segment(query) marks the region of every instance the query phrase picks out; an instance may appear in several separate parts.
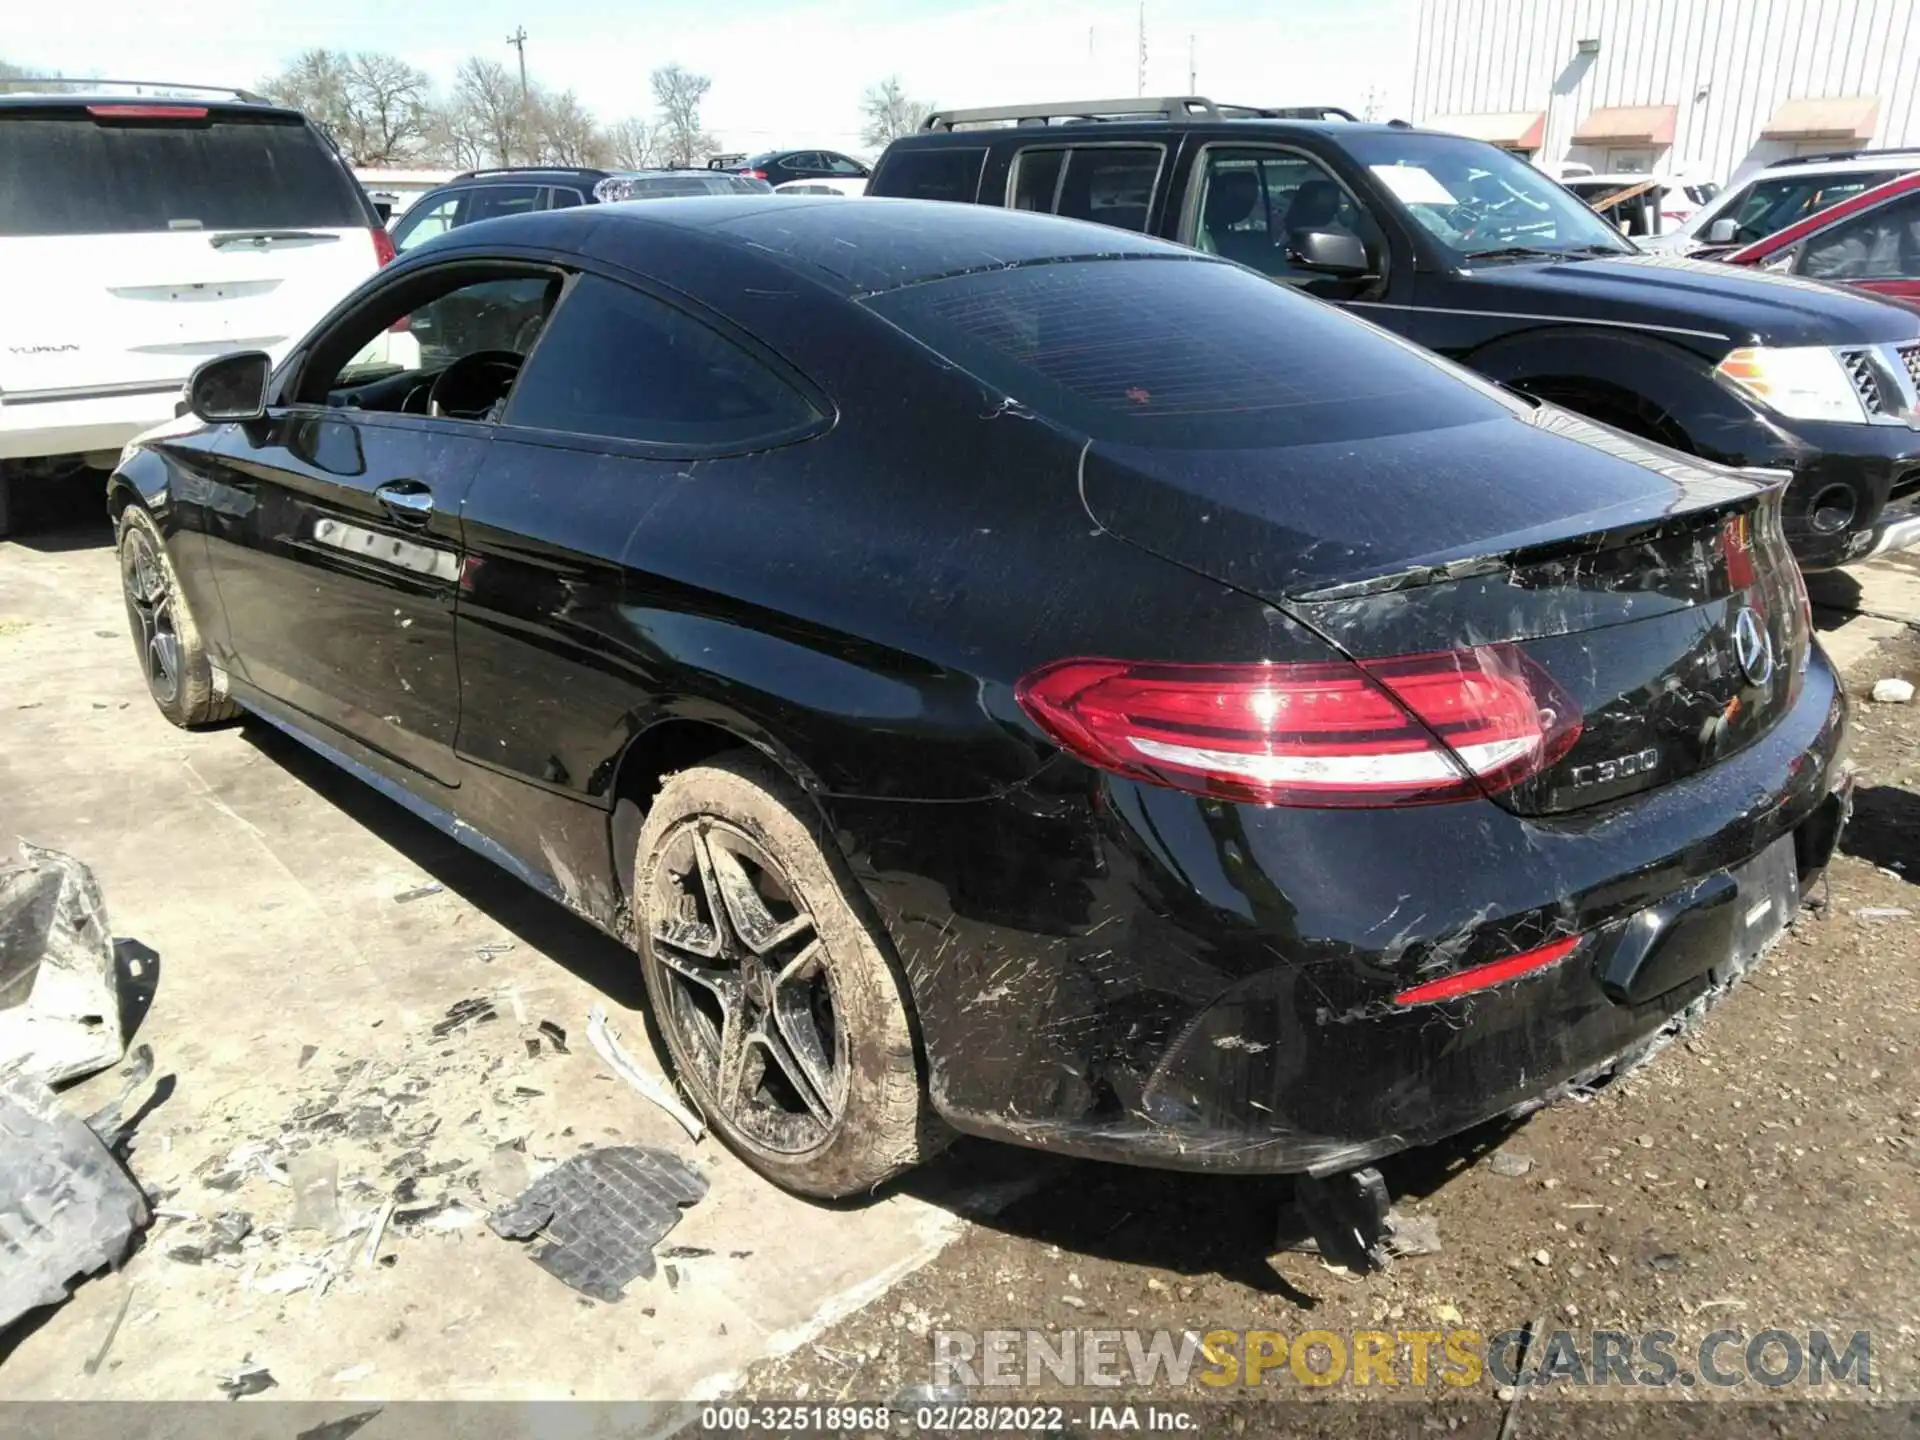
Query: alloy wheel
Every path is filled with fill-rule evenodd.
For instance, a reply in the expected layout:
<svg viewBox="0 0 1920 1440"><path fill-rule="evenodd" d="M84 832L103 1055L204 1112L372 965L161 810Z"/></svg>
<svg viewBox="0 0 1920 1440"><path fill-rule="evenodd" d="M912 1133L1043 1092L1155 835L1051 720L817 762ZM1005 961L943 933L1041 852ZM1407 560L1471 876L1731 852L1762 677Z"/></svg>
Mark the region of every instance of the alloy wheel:
<svg viewBox="0 0 1920 1440"><path fill-rule="evenodd" d="M760 844L726 821L704 815L685 820L664 838L651 882L649 956L670 975L664 1017L691 1072L684 1077L704 1106L713 1108L745 1139L773 1151L798 1154L826 1143L845 1109L847 1093L846 1038L835 1011L831 959L811 913L788 876Z"/></svg>
<svg viewBox="0 0 1920 1440"><path fill-rule="evenodd" d="M129 529L122 546L123 589L134 636L151 691L162 704L176 702L181 692L182 648L175 622L176 600L164 566L149 537L139 529Z"/></svg>

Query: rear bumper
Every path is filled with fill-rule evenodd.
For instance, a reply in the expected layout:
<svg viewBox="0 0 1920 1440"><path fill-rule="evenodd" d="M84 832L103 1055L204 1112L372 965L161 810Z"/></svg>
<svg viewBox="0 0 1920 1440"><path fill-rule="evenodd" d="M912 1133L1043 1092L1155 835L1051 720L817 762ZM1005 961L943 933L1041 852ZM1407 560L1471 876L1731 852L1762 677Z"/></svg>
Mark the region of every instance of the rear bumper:
<svg viewBox="0 0 1920 1440"><path fill-rule="evenodd" d="M1701 893L1787 836L1803 880L1824 866L1845 813L1844 697L1817 653L1798 706L1763 739L1720 765L1646 795L1551 819L1523 820L1486 801L1391 811L1303 811L1214 803L1168 790L1097 778L1091 796L1030 790L973 806L831 804L832 819L901 955L917 1009L935 1106L959 1130L1051 1150L1162 1168L1240 1172L1331 1171L1444 1137L1494 1116L1527 1110L1638 1057L1695 1016L1741 969L1735 948L1670 972L1671 986L1640 1000L1624 994L1610 962L1643 912ZM1562 964L1459 999L1402 1008L1392 997L1407 986L1578 933L1587 941Z"/></svg>
<svg viewBox="0 0 1920 1440"><path fill-rule="evenodd" d="M0 460L34 458L105 451L117 452L138 433L172 417L184 382L175 380L94 390L0 393Z"/></svg>

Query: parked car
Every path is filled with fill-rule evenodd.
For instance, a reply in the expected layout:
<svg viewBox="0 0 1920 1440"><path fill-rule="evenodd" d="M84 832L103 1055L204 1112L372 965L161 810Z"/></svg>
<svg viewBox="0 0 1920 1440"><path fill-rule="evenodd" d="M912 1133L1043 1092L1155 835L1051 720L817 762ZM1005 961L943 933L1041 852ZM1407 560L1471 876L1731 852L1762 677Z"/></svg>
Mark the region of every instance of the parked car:
<svg viewBox="0 0 1920 1440"><path fill-rule="evenodd" d="M867 182L862 179L839 179L835 178L789 181L773 187L778 194L834 195L857 197L864 195Z"/></svg>
<svg viewBox="0 0 1920 1440"><path fill-rule="evenodd" d="M1875 298L1726 267L1647 256L1534 166L1489 143L1404 126L1283 120L1184 97L1133 102L1140 114L1054 124L1059 106L936 113L923 132L895 141L878 161L870 196L935 198L1056 213L1174 240L1241 262L1279 282L1341 305L1508 385L1674 449L1730 465L1788 469L1794 476L1784 517L1801 563L1817 568L1920 541L1920 401L1907 389L1888 412L1869 411L1848 375L1857 355L1897 372L1920 352L1920 314Z"/></svg>
<svg viewBox="0 0 1920 1440"><path fill-rule="evenodd" d="M1048 1149L1182 1169L1329 1172L1526 1107L1629 1063L1700 1010L1778 935L1829 856L1844 806L1843 693L1817 645L1781 525L1783 482L1701 463L1496 388L1428 352L1214 256L1052 217L917 204L727 198L516 216L421 247L346 299L277 368L260 352L208 361L190 388L197 427L136 444L109 489L136 652L162 713L189 727L245 710L288 733L637 949L654 1016L685 1091L747 1164L807 1195L861 1195L963 1130ZM358 386L339 372L369 337L483 287L510 287L542 318L533 350L470 349L440 368Z"/></svg>
<svg viewBox="0 0 1920 1440"><path fill-rule="evenodd" d="M752 156L729 170L763 180L776 187L790 181L810 179L867 179L871 173L869 167L849 156L830 150L791 150L765 152Z"/></svg>
<svg viewBox="0 0 1920 1440"><path fill-rule="evenodd" d="M110 467L127 439L170 416L190 370L203 358L237 346L279 355L343 294L393 255L386 231L341 156L303 116L241 91L175 86L163 99L118 82L18 81L0 99L0 535L7 532L11 488Z"/></svg>
<svg viewBox="0 0 1920 1440"><path fill-rule="evenodd" d="M1889 182L1815 214L1760 241L1723 257L1731 263L1840 283L1883 294L1920 301L1920 171ZM1897 402L1903 393L1901 377L1885 373L1863 383L1861 376L1876 377L1867 356L1853 368L1854 377L1871 409L1885 410L1887 400ZM1920 385L1920 367L1908 364L1905 381Z"/></svg>
<svg viewBox="0 0 1920 1440"><path fill-rule="evenodd" d="M1727 188L1674 229L1641 242L1643 248L1656 253L1711 255L1759 241L1811 215L1920 167L1920 150L1863 150L1793 157L1775 162L1740 185Z"/></svg>
<svg viewBox="0 0 1920 1440"><path fill-rule="evenodd" d="M675 169L615 171L586 167L508 167L465 172L417 199L393 225L393 242L402 253L425 241L476 221L518 214L615 201L738 193L764 193L771 188L754 178L705 170Z"/></svg>
<svg viewBox="0 0 1920 1440"><path fill-rule="evenodd" d="M1710 182L1688 183L1675 176L1618 172L1561 177L1561 183L1617 228L1636 241L1668 232L1684 224L1700 207L1710 201L1720 188Z"/></svg>

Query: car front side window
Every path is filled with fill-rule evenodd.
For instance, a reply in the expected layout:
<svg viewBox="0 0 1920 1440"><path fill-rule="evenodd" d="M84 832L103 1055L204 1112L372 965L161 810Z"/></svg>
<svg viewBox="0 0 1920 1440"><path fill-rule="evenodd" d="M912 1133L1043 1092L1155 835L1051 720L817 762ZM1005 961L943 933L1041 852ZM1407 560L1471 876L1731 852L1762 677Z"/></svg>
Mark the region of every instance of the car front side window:
<svg viewBox="0 0 1920 1440"><path fill-rule="evenodd" d="M1911 195L1901 200L1883 204L1820 231L1803 242L1794 272L1812 278L1842 280L1920 277L1920 195Z"/></svg>
<svg viewBox="0 0 1920 1440"><path fill-rule="evenodd" d="M1353 197L1320 163L1300 153L1251 149L1213 149L1206 156L1194 229L1196 246L1277 279L1306 280L1317 273L1297 267L1289 258L1295 234L1316 231L1344 232L1359 237L1373 256L1384 252L1384 239L1379 227Z"/></svg>
<svg viewBox="0 0 1920 1440"><path fill-rule="evenodd" d="M393 242L397 253L405 253L418 245L455 227L458 222L458 212L463 196L456 191L437 200L417 202L402 218L393 231Z"/></svg>

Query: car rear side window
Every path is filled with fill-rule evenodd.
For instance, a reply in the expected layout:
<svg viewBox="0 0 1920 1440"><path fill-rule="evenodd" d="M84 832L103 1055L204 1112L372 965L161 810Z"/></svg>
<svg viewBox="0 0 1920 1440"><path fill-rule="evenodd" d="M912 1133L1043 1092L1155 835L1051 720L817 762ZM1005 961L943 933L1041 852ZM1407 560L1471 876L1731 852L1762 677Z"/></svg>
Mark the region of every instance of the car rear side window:
<svg viewBox="0 0 1920 1440"><path fill-rule="evenodd" d="M1224 262L1170 257L1046 263L930 281L869 297L869 307L999 393L1097 440L1151 447L1225 449L1336 443L1481 421L1511 413L1493 394L1403 342L1309 298Z"/></svg>
<svg viewBox="0 0 1920 1440"><path fill-rule="evenodd" d="M1011 207L1085 220L1143 233L1163 156L1161 147L1100 145L1066 148L1030 148L1016 156L1011 192Z"/></svg>
<svg viewBox="0 0 1920 1440"><path fill-rule="evenodd" d="M0 235L26 236L274 229L368 228L373 220L349 173L322 138L297 117L184 107L175 118L117 118L106 105L98 116L81 105L0 112Z"/></svg>
<svg viewBox="0 0 1920 1440"><path fill-rule="evenodd" d="M582 275L551 320L516 383L504 424L672 446L746 448L788 437L819 419L811 403L758 359L711 328L670 305L598 276Z"/></svg>
<svg viewBox="0 0 1920 1440"><path fill-rule="evenodd" d="M961 148L915 149L898 151L885 163L883 183L875 193L894 197L971 203L976 201L987 152L985 148Z"/></svg>

